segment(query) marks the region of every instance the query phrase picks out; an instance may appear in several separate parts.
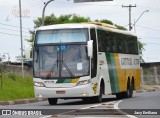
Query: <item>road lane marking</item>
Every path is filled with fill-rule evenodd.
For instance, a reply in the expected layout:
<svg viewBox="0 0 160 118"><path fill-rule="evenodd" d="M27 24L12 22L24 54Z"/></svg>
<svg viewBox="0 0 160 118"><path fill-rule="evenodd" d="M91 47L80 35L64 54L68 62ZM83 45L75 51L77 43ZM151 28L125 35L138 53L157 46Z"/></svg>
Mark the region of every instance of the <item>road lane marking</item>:
<svg viewBox="0 0 160 118"><path fill-rule="evenodd" d="M128 117L133 118L138 118L136 117L130 117L133 115L128 115L124 112L119 109L118 106L119 103L123 101L121 100L117 102L117 101L106 102L97 104L96 105L92 105L82 108L79 109L86 109L95 108L99 106L108 105L113 104L114 105L114 109L115 109L119 112L123 114ZM61 116L61 115L64 116L66 116L62 114L69 113L75 111L76 111L76 109L74 110L69 111L56 114L56 115ZM42 118L48 118L54 116L52 115L47 115L49 116L39 117ZM110 116L112 117L106 117L105 115L105 118L116 118L114 117ZM92 117L89 116L87 117L84 118L93 118L93 115ZM75 117L78 118L78 116Z"/></svg>
<svg viewBox="0 0 160 118"><path fill-rule="evenodd" d="M109 104L113 104L117 101L113 101L111 102L107 102L94 105L93 105L86 107L80 109L88 109L94 107L100 106L100 105L104 104L108 105Z"/></svg>
<svg viewBox="0 0 160 118"><path fill-rule="evenodd" d="M39 118L49 118L53 116L54 115L50 115L41 117Z"/></svg>
<svg viewBox="0 0 160 118"><path fill-rule="evenodd" d="M130 118L139 118L137 117L132 115L128 115L125 111L124 113L121 109L119 109L118 105L124 100L119 100L119 101L115 103L114 108L115 109L119 110L117 111L125 115Z"/></svg>
<svg viewBox="0 0 160 118"><path fill-rule="evenodd" d="M96 107L102 105L102 104L106 104L107 106L108 104L115 104L116 103L116 101L112 101L112 102L99 103L100 104L92 105L87 107L81 108L80 109L88 109L92 107ZM65 113L69 113L75 111L76 109L75 110L67 111L67 112L62 112L62 113L59 113L55 115L59 115L59 116L65 114ZM52 117L53 115L48 115L48 116L40 117L40 118L49 118L49 117ZM112 118L112 117L108 117L108 118ZM87 117L87 118L89 118ZM92 117L93 118L93 117ZM97 117L96 117L97 118ZM107 117L106 117L107 118Z"/></svg>

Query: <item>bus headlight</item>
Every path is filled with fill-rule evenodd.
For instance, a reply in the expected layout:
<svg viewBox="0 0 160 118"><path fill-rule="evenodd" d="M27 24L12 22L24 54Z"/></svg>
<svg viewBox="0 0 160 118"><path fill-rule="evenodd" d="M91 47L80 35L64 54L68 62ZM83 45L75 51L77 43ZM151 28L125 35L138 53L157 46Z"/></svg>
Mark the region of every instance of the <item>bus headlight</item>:
<svg viewBox="0 0 160 118"><path fill-rule="evenodd" d="M41 87L45 87L45 85L41 82L34 82L34 86Z"/></svg>
<svg viewBox="0 0 160 118"><path fill-rule="evenodd" d="M82 85L88 84L92 82L91 81L90 79L88 80L83 80L78 82L77 85L77 86Z"/></svg>

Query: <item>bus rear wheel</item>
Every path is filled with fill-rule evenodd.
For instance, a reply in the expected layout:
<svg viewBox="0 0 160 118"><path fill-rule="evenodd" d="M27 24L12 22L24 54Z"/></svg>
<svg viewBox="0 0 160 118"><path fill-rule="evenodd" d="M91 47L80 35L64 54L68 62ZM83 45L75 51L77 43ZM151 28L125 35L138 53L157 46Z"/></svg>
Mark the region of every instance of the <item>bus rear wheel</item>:
<svg viewBox="0 0 160 118"><path fill-rule="evenodd" d="M133 95L133 85L128 82L127 87L127 91L125 93L125 97L127 98L131 98Z"/></svg>
<svg viewBox="0 0 160 118"><path fill-rule="evenodd" d="M57 98L48 98L48 101L50 105L56 105L58 100Z"/></svg>

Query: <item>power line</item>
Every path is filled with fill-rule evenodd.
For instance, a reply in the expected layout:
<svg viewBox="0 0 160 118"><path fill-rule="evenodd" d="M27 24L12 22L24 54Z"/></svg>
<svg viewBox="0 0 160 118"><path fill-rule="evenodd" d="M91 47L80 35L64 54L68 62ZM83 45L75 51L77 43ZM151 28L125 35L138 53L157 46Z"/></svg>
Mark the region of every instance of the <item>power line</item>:
<svg viewBox="0 0 160 118"><path fill-rule="evenodd" d="M135 26L139 27L144 28L149 30L160 31L160 30L151 28L146 27L138 25Z"/></svg>
<svg viewBox="0 0 160 118"><path fill-rule="evenodd" d="M160 39L160 37L149 37L140 36L138 37L143 38L156 39Z"/></svg>
<svg viewBox="0 0 160 118"><path fill-rule="evenodd" d="M139 4L140 7L152 9L156 10L160 10L159 8L156 8L145 6Z"/></svg>
<svg viewBox="0 0 160 118"><path fill-rule="evenodd" d="M151 45L160 45L160 43L145 43L145 44L151 44ZM144 43L144 42L143 42Z"/></svg>
<svg viewBox="0 0 160 118"><path fill-rule="evenodd" d="M12 34L10 33L0 32L0 34L3 34L15 36L19 36L21 35ZM24 36L22 37L27 37L28 39L28 36Z"/></svg>
<svg viewBox="0 0 160 118"><path fill-rule="evenodd" d="M11 25L6 24L2 23L0 23L1 25L13 27L20 28L19 26ZM30 30L30 28L22 27L24 29Z"/></svg>
<svg viewBox="0 0 160 118"><path fill-rule="evenodd" d="M16 30L4 28L0 28L1 29L13 31L19 32L19 30ZM29 30L28 32L24 31L23 32L25 33L29 33Z"/></svg>

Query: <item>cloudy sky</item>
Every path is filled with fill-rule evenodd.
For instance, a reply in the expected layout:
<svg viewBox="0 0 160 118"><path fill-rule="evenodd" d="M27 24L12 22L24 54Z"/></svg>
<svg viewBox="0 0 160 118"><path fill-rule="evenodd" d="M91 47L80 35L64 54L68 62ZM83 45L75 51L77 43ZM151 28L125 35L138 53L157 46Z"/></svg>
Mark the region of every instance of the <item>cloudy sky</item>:
<svg viewBox="0 0 160 118"><path fill-rule="evenodd" d="M128 8L122 8L122 5L126 5L132 4L138 6L132 8L132 24L145 10L149 10L149 12L145 12L136 24L136 28L131 31L136 32L138 37L141 42L145 43L145 50L143 53L143 57L146 62L155 62L160 61L160 10L159 6L160 4L160 0L115 0L107 2L82 3L75 3L71 0L56 0L48 5L46 9L46 15L53 13L57 16L74 13L85 17L89 17L93 20L98 19L106 19L110 20L114 23L128 28L129 20L128 22L129 12ZM19 25L18 10L19 0L0 0L0 56L4 55L5 53L9 53L11 60L15 61L15 57L21 55L20 48L20 38ZM28 30L33 30L34 25L33 21L38 17L41 17L44 4L47 0L21 0L22 4L23 28L23 38L24 46L27 45L26 39L30 37Z"/></svg>

